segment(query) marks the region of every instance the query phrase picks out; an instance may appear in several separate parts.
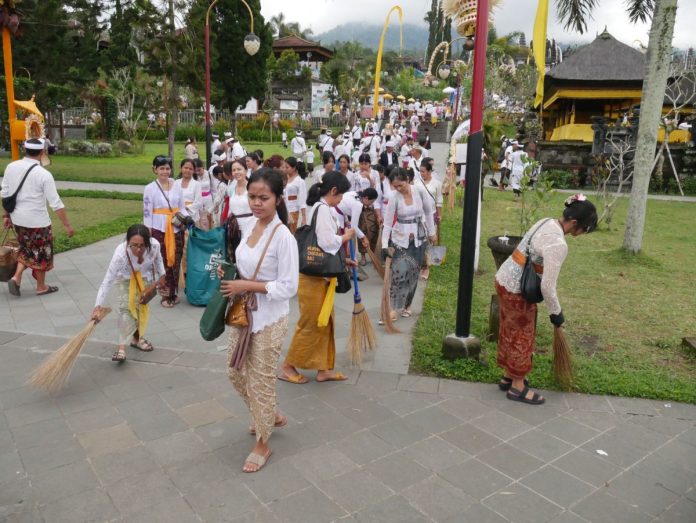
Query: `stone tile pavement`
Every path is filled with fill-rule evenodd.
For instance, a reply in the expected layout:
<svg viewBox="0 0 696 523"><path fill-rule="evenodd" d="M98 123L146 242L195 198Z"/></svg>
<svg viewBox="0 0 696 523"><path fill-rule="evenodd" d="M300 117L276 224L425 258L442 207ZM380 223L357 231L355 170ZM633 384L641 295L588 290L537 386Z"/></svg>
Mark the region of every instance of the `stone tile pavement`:
<svg viewBox="0 0 696 523"><path fill-rule="evenodd" d="M546 392L548 404L537 408L507 401L496 386L374 371L350 371L349 383L278 384L279 401L290 423L272 436L273 457L259 474L241 474L241 464L253 444L246 409L225 377L223 353L159 349L149 354L129 350L129 361L119 366L109 361L114 346L94 340L84 348L65 390L55 396L23 386L26 376L46 355L65 342L61 337L0 331L0 521L13 522L268 522L577 522L696 522L696 406L645 400Z"/></svg>

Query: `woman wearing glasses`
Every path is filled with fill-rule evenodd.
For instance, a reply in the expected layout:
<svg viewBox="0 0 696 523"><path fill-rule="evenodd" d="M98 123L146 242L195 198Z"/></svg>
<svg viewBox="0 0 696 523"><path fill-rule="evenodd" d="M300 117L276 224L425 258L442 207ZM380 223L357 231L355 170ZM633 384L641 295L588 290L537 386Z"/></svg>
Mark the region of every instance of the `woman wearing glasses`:
<svg viewBox="0 0 696 523"><path fill-rule="evenodd" d="M580 193L566 199L564 213L560 219L545 218L539 221L526 233L513 253L501 266L495 277L495 287L499 299L500 315L498 342L497 363L505 371L498 386L510 400L536 405L544 403L545 398L529 389L526 377L531 372L536 332L536 320L537 304L526 302L521 293L521 279L527 251L537 273L541 273L541 292L550 314L550 321L556 327L563 326L564 318L556 290L557 279L568 252L565 235L578 236L588 233L596 228L598 219L595 206Z"/></svg>
<svg viewBox="0 0 696 523"><path fill-rule="evenodd" d="M126 358L126 344L145 352L153 351L153 345L144 337L149 315L148 305L140 302L143 292L155 282L158 287L164 283L165 271L159 242L151 236L148 228L141 224L134 224L128 228L125 241L119 244L116 248L106 274L99 289L91 319L98 319L102 310L106 304L109 291L114 285L118 289L118 329L119 333L118 348L112 357L112 361L123 362Z"/></svg>
<svg viewBox="0 0 696 523"><path fill-rule="evenodd" d="M165 287L161 301L161 305L166 308L171 308L179 302L178 291L178 284L181 259L183 254L184 238L183 230L174 224L172 220L178 212L185 212L184 192L171 176L172 170L172 163L171 158L164 156L156 156L153 161L153 171L157 179L145 187L143 200L144 206L144 225L150 229L151 236L159 242L166 269Z"/></svg>

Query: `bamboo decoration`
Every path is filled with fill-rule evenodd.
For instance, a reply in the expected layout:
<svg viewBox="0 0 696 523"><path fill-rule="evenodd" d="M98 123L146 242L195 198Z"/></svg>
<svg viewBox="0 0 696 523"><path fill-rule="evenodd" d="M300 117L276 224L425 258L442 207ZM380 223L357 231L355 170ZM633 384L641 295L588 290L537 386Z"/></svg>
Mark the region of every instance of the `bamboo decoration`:
<svg viewBox="0 0 696 523"><path fill-rule="evenodd" d="M26 383L35 387L44 389L52 393L58 392L64 386L77 359L81 350L94 329L97 323L103 319L112 309L104 308L98 320L91 319L87 324L80 332L51 355L32 373Z"/></svg>

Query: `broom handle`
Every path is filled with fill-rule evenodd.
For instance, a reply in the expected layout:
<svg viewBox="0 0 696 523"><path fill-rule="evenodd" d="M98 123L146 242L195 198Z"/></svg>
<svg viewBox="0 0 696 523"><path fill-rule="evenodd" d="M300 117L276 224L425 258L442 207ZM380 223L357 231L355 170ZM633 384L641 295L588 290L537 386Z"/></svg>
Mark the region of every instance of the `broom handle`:
<svg viewBox="0 0 696 523"><path fill-rule="evenodd" d="M360 297L358 285L357 272L356 267L353 266L351 269L352 273L352 277L355 290L354 295L354 300L356 304ZM355 251L353 242L352 238L349 242L349 247L351 260L355 260Z"/></svg>

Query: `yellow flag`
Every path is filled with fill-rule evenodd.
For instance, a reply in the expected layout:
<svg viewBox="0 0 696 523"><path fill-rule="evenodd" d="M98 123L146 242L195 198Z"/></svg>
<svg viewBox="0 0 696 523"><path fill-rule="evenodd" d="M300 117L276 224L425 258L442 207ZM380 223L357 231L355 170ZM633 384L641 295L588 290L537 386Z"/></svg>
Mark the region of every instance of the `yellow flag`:
<svg viewBox="0 0 696 523"><path fill-rule="evenodd" d="M544 93L545 62L547 33L548 11L548 0L539 0L535 21L533 32L533 53L535 62L538 72L538 79L536 89L535 107L539 106L543 101Z"/></svg>

